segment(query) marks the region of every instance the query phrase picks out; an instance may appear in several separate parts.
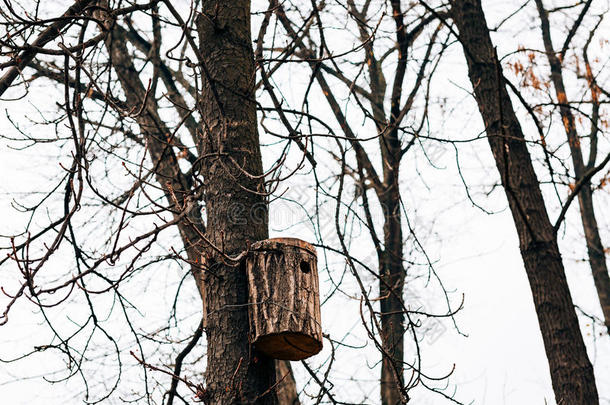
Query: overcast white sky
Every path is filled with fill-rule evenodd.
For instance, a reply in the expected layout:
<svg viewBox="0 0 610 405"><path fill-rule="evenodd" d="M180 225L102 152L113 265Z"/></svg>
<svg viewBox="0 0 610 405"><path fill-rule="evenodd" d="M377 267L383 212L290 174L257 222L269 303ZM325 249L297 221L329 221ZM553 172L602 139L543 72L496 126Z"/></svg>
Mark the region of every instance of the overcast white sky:
<svg viewBox="0 0 610 405"><path fill-rule="evenodd" d="M405 164L404 193L410 216L419 231L454 304L464 296L464 306L455 319L464 336L457 333L450 322L443 322L439 338L425 339L422 346L424 363L429 373L441 375L456 367L449 381L449 391L455 390L455 398L465 403L500 405L555 404L548 367L511 216L502 193L496 191L489 200L481 200L485 207L499 212L489 215L470 205L456 171L455 151L449 147L439 149L434 161L440 169L429 169L421 156ZM54 149L42 147L24 151L12 150L13 142L0 139L0 234L5 235L20 230L27 219L10 205L28 191L45 189L50 176L58 172ZM51 384L43 380L43 371L63 368L58 356L42 354L33 359L11 364L0 363L0 404L55 405L80 402L71 397L82 389L77 382ZM444 90L456 107L452 115L437 126L448 137L474 137L482 128L475 105L460 86L469 87L460 49L455 45L448 56L446 68L437 79L436 87ZM370 343L362 349L340 348L331 376L338 399L368 398L368 404L377 402L377 355ZM587 313L602 316L585 256L584 242L575 204L567 217L567 226L560 243L574 302ZM366 345L367 339L361 326L357 290L352 288L353 298L337 293L322 308L324 332L352 346ZM10 324L0 328L0 359L13 357L30 349L46 336L38 315L31 313L32 306L18 305L12 314ZM162 319L173 299L173 288L180 279L180 269L174 266L153 271L151 275L160 276L145 287L133 291L141 308L147 308L142 324ZM602 404L610 404L610 337L581 315L581 327L595 371ZM279 200L271 208L271 236L296 236L311 241L315 239L304 213L293 204ZM459 148L460 157L465 176L470 184L492 183L496 172L485 140ZM13 133L4 111L21 121L38 116L30 103L49 103L48 109L52 111L56 93L37 88L35 95L18 102L0 102L0 130L4 136ZM528 41L537 42L539 33L528 19L533 9L532 3L517 20L521 27L532 26L534 34L508 29L493 36L501 55ZM429 295L420 280L407 287L407 298L431 307L442 308L442 298L434 288ZM515 0L507 1L488 0L483 4L491 22L522 4ZM595 207L606 246L610 243L610 223L607 190ZM303 185L307 177L290 180L287 196L298 199L306 205L313 201L312 191ZM291 70L292 91L297 92L310 76L306 65L292 65ZM413 390L413 403L441 405L449 402L422 389ZM364 234L353 241L353 249L364 257L371 248ZM333 290L327 272L321 270L322 300ZM333 271L341 271L343 264L340 258L329 256L328 266ZM329 356L328 344L322 353L310 360L312 365L322 364ZM302 387L308 379L302 367L296 363L297 384ZM180 302L198 304L191 284L187 296ZM5 285L6 279L15 280L15 275L6 274L8 267L0 271L0 285ZM53 129L27 125L29 130L46 131L54 137ZM190 316L185 321L191 328L199 319ZM320 108L325 107L325 100L314 94ZM354 282L347 274L345 283L347 291ZM552 218L557 216L557 207L550 203ZM415 169L421 170L423 180L416 180ZM265 149L267 166L273 151ZM316 393L315 385L309 385L307 392ZM64 314L64 323L70 315L79 316L76 308L74 314ZM54 266L66 265L60 257ZM533 129L524 119L525 130ZM7 301L0 296L0 308ZM482 199L482 193L475 193L475 198Z"/></svg>

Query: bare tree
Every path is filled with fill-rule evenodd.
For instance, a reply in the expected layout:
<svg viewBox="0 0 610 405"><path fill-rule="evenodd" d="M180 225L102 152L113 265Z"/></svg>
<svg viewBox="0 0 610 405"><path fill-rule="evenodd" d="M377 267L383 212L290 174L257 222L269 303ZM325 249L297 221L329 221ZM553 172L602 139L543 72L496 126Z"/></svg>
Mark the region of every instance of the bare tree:
<svg viewBox="0 0 610 405"><path fill-rule="evenodd" d="M360 4L350 0L335 9L339 20L346 20L355 27L357 45L349 51L333 49L334 43L327 39L328 22L333 14L325 3L312 3L311 9L306 11L298 4L290 4L289 12L280 1L272 0L270 5L289 40L289 45L278 50L280 55L270 60L279 60L290 57L311 67L311 84L315 81L327 102L338 129L332 136L336 139L336 150L329 152L337 165L333 179L338 182L338 189L333 197L336 201L335 228L341 250L346 257L352 273L361 287L361 292L371 316L367 329L381 355L380 397L383 404L407 403L410 390L419 385L427 386L431 381L421 369L419 350L418 314L408 308L404 296L406 271L410 261L405 256L406 246L415 245L414 249L425 251L411 226L404 234L406 212L401 192L401 163L426 130L428 116L429 84L447 44L438 39L442 27L436 16L420 8L406 7L399 1L365 1ZM341 225L346 220L341 213L345 208L348 217L351 212L365 227L376 255L376 270L371 269L378 282L378 297L372 297L366 289L348 247L350 239ZM368 136L358 137L353 118L344 112L340 102L343 93L355 104L369 129ZM350 182L357 190L355 199L361 203L362 211L357 213L345 202L343 193ZM265 78L263 73L264 87L275 101L283 98ZM414 345L417 355L405 357L405 337ZM447 312L438 316L452 316L454 310L447 299ZM375 212L379 209L383 218L378 222ZM389 32L390 41L378 32ZM298 133L290 124L286 123L291 133ZM379 301L379 311L373 308L374 301ZM433 263L429 263L429 272L434 273ZM412 375L405 380L405 369ZM390 86L385 78L389 76L392 81ZM304 100L303 106L306 111L308 102ZM408 70L416 71L412 78Z"/></svg>
<svg viewBox="0 0 610 405"><path fill-rule="evenodd" d="M594 99L605 92L591 72L584 76L592 99L589 162L584 164L571 101L563 100L562 50L555 60L544 6L537 0L558 103L553 103L564 119L576 174L555 226L551 224L524 135L505 86L509 85L536 120L535 108L505 79L478 0L459 0L438 7L392 0L338 2L270 0L252 12L250 1L77 1L57 14L49 2L5 1L1 10L0 95L13 105L30 102L44 118L13 120L13 135L3 138L17 147L39 149L61 163L43 191L36 190L14 204L30 216L20 231L3 238L1 265L12 281L3 286L5 306L0 322L5 325L22 304L31 303L50 332L49 340L9 362L48 352L58 353L66 364L56 380L81 379L80 397L89 402L189 403L190 398L209 404L299 404L299 399L319 403L349 404L355 397L339 398L332 371L355 367L336 363L338 349L350 347L342 338L326 335L327 357L297 365L305 376L299 392L289 362L277 362L257 352L248 340L248 293L243 263L252 243L268 237L270 202L287 199L280 187L296 176L315 197L308 207L299 199L291 202L306 212L321 252L339 256L342 268L325 270L332 296L338 291L358 303L357 322L376 357L380 372L378 394L364 393L357 403L376 402L392 405L408 402L420 388L453 403L460 403L447 374L431 375L426 369L422 341L435 333L429 325L444 317L457 328L453 316L460 307L446 291L426 247L425 226L414 222L408 202L411 159L422 156L429 164L428 145L457 145L457 140L433 134L434 103L445 95L434 95L434 82L445 53L456 37L462 43L475 96L518 233L558 403L596 404L597 393L557 244L557 232L572 201L578 197L599 298L604 303L603 250L593 210L591 179L610 159L596 159L601 102ZM176 269L170 285L175 295L162 320L143 327L137 304L139 286L159 282L154 271ZM443 307L435 314L411 296L410 282L432 279ZM290 66L299 66L305 85L297 97L301 105L290 105L291 78L283 75ZM76 308L85 316L62 325L54 315ZM580 25L578 20L565 39L567 45ZM330 37L339 30L349 45ZM36 97L41 88L53 98ZM251 19L256 19L257 34L252 35ZM323 198L331 209L323 213Z"/></svg>
<svg viewBox="0 0 610 405"><path fill-rule="evenodd" d="M292 377L276 382L274 361L253 350L248 340L246 279L240 263L250 243L267 237L267 181L263 172L258 137L254 89L255 72L250 37L250 1L228 4L207 2L201 10L191 9L187 19L169 2L136 3L121 7L105 1L93 2L78 1L59 18L41 21L34 12L28 21L10 6L3 14L9 34L3 44L10 59L1 66L8 69L1 81L1 95L21 76L26 84L30 79L23 72L34 69L34 78L45 77L64 86L65 102L60 106L71 129L74 146L72 166L65 178L64 215L18 245L13 243L8 259L23 271L25 280L9 302L3 315L3 323L7 321L12 306L23 294L43 307L46 295L80 286L88 302L95 328L114 340L97 319L91 295L117 290L137 268L136 264L164 230L175 225L181 236L185 258L178 252L169 256L188 264L204 303L203 320L189 345L177 357L170 388L166 391L167 403L172 403L177 394L177 384L182 380L198 399L210 403L277 403L276 389L282 387L282 397L298 403ZM147 152L151 167L146 167L144 159L135 165L133 186L116 198L106 197L91 184L91 155L102 152L132 165L130 153L120 156L116 147L95 151L95 145L107 141L115 133L122 134ZM74 216L88 190L121 217L114 240L106 241L107 251L95 258L76 237ZM61 248L64 241L73 247L78 274L51 286L35 287L34 278L48 259ZM202 329L207 334L208 362L205 385L195 384L180 377L181 363L202 335ZM160 217L164 223L120 246L119 236L131 219L140 215ZM182 33L173 49L183 43L178 70L173 70L166 62L171 50L162 57L162 41L175 41L168 27ZM117 279L103 277L98 270L108 263L113 266L121 255L128 255L134 251L124 273ZM128 43L144 55L145 64L152 64L152 75L147 86L142 83L138 55L128 48ZM45 245L42 259L32 258L27 253L34 243L56 233L50 246ZM149 16L152 27L152 42L148 41L135 27L143 16ZM107 288L94 292L83 286L90 277L100 277L108 284ZM102 81L104 71L116 75L124 100L112 94L115 87L112 80ZM131 207L138 194L149 200L150 210ZM94 60L101 44L105 45L108 61L100 65ZM162 118L162 108L173 108L177 121L168 125L167 118ZM133 355L143 366L164 371L146 362L143 353ZM44 28L35 41L28 41L39 25ZM139 130L134 134L125 119L135 121ZM57 49L45 46L61 36L61 41ZM101 110L96 111L88 99L100 101ZM104 114L115 114L116 122L103 120ZM65 46L66 38L77 39L77 45ZM73 357L66 339L61 338L69 357ZM156 190L161 190L165 203L157 201ZM192 34L196 14L198 41ZM187 78L183 69L191 70L196 79ZM160 82L165 87L166 95L159 97ZM159 14L159 5L166 9L167 16ZM285 374L292 372L286 363L282 368ZM56 65L52 57L63 60L63 65ZM205 206L205 222L201 215L201 206ZM146 380L146 398L151 399ZM113 387L102 399L112 394Z"/></svg>
<svg viewBox="0 0 610 405"><path fill-rule="evenodd" d="M529 281L550 368L557 403L592 404L599 401L593 372L580 331L557 242L557 237L548 215L520 124L513 109L496 51L492 44L480 1L458 0L451 3L451 15L457 27L468 65L470 78L486 131L519 236L521 251Z"/></svg>
<svg viewBox="0 0 610 405"><path fill-rule="evenodd" d="M68 124L74 145L72 169L37 207L47 207L63 188L66 213L22 241L8 247L11 256L2 263L24 269L36 262L36 269L24 271L24 280L6 308L5 319L14 303L24 294L41 305L60 308L63 302L48 304L51 294L72 291L92 282L108 283L102 290L81 290L96 320L96 297L106 291L117 293L136 274L160 261L175 260L187 265L203 301L203 319L193 330L184 349L176 353L170 370L152 363L140 345L133 356L143 366L145 396L149 401L149 371L168 374L172 382L163 395L170 404L181 398L179 387L190 389L196 397L209 403L255 402L274 403L277 390L282 404L299 402L289 364L280 362L276 368L271 360L252 351L247 338L247 301L241 261L250 243L267 237L268 200L285 176L281 175L288 151L282 152L268 173L263 173L256 122L255 89L263 87L275 105L263 113L278 115L290 135L272 134L287 144L296 143L304 160L314 168L317 162L308 149L312 136L295 132L271 86L272 74L286 59L267 72L265 39L270 18L274 15L293 45L284 55L309 64L323 89L329 89L326 74L349 85L332 56L327 65L316 60L310 29L316 23L322 39L325 31L315 3L305 31L296 33L281 4L271 1L255 44L261 79L257 84L250 40L250 2L227 4L220 2L181 7L168 1L121 3L100 1L77 2L58 18L43 20L33 12L30 22L10 7L3 15L9 35L4 43L7 73L2 80L2 90L26 89L34 82L55 83L64 94L56 121ZM393 30L401 46L374 49L375 17L350 2L344 13L355 21L365 53L361 63L371 63L369 90L357 93L370 105L361 111L371 114L383 173L378 176L364 142L356 138L331 91L326 92L332 111L356 153L356 169L349 167L343 147L344 136L335 136L339 152L334 152L341 182L349 181L358 186L379 269L364 268L378 279L379 298L372 297L358 273L361 266L348 250L348 237L337 225L338 245L321 247L343 254L358 281L370 315L371 336L382 359L381 395L384 403L406 403L409 389L437 380L423 377L418 351L420 319L435 315L408 308L403 297L406 272L403 242L416 234L403 235L403 204L399 189L400 161L414 143L417 134L411 133L408 144L404 144L402 123L410 114L418 94L425 100L425 72L432 72L445 46L438 43L439 26L432 27L415 82L408 88L405 82L409 49L435 19L429 15L405 24L399 2L387 3L397 14L382 21ZM107 239L99 246L78 234L82 224L74 215L83 203L98 205L105 214L117 219L103 227ZM56 284L36 277L39 271L52 254L72 248L78 275L62 274ZM205 384L197 384L182 375L185 359L205 334L208 351ZM109 195L98 184L97 171L102 160L109 184L115 182L114 167L125 167L132 182L116 195ZM143 263L164 232L176 227L183 247ZM385 108L386 86L377 52L398 55L391 103ZM305 365L312 378L320 385L319 399L325 396L335 403L326 377ZM379 231L367 204L372 185L384 221ZM136 232L129 224L152 217L162 222L145 233ZM404 360L404 335L409 332L416 351L412 359ZM125 269L116 280L103 275L122 259ZM341 186L335 198L339 212L344 206ZM46 258L41 261L27 254L36 247ZM94 329L114 338L97 320ZM405 367L414 374L407 382L403 376ZM39 145L43 141L26 134L25 138ZM50 248L44 242L55 234L55 241ZM128 299L119 294L119 301L129 308ZM127 315L136 342L140 338ZM323 42L320 52L332 53Z"/></svg>
<svg viewBox="0 0 610 405"><path fill-rule="evenodd" d="M591 6L591 1L586 2L564 39L561 49L556 52L551 36L549 14L541 0L535 0L540 20L541 32L546 55L550 68L550 76L554 89L560 116L563 123L571 156L574 174L573 185L577 195L580 208L580 213L592 274L604 317L606 328L610 333L610 279L604 250L595 213L591 178L605 166L609 158L601 159L601 165L598 166L597 140L601 125L600 116L600 97L602 93L596 81L590 64L587 50L603 16L600 16L587 37L582 53L585 69L584 78L591 99L590 129L586 136L589 140L588 162L584 161L581 139L586 138L579 134L575 118L565 83L563 62L574 38L579 29L583 30L582 24ZM555 226L557 230L569 204L565 204L562 216ZM578 184L579 191L575 189Z"/></svg>

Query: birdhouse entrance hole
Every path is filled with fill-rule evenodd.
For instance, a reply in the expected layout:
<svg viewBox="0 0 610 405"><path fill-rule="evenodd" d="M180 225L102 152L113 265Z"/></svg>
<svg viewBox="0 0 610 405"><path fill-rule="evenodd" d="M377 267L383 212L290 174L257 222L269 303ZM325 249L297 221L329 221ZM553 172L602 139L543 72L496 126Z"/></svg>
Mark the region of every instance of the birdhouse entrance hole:
<svg viewBox="0 0 610 405"><path fill-rule="evenodd" d="M301 261L300 264L300 270L304 273L309 273L310 271L310 267L309 263L305 261Z"/></svg>

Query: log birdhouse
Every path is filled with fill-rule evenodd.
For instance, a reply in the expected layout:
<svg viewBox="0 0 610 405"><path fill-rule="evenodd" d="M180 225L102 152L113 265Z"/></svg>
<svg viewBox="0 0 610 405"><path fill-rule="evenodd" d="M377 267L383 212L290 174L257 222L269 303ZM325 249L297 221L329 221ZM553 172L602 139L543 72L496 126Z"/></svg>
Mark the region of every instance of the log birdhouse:
<svg viewBox="0 0 610 405"><path fill-rule="evenodd" d="M259 350L272 358L286 360L301 360L317 354L322 348L322 334L316 248L309 243L293 238L274 238L257 242L251 246L251 251L246 258L246 268L248 280L249 302L250 342Z"/></svg>

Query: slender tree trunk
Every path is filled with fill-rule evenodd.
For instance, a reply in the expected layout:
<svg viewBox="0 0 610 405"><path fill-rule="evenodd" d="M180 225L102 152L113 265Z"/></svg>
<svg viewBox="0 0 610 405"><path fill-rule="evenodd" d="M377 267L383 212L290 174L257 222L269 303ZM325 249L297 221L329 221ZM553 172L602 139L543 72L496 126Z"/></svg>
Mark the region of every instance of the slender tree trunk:
<svg viewBox="0 0 610 405"><path fill-rule="evenodd" d="M578 195L580 208L581 219L583 226L584 232L590 264L594 281L608 333L610 334L610 278L606 261L605 253L601 239L594 209L592 192L590 184L586 184Z"/></svg>
<svg viewBox="0 0 610 405"><path fill-rule="evenodd" d="M408 399L401 389L404 385L403 376L404 354L404 307L402 298L405 274L403 264L402 230L400 208L400 198L398 182L401 152L401 147L396 130L392 132L380 140L384 171L384 183L388 185L377 195L384 212L384 251L378 253L378 261L380 272L380 284L381 338L384 351L381 370L380 389L381 401L383 405L393 405L405 403ZM318 63L313 61L317 56L302 41L292 27L281 4L276 0L272 4L282 25L299 48L312 60L309 64L338 122L343 123L344 117L328 83L319 68ZM369 71L374 82L371 87L376 95L377 102L372 104L372 110L379 125L378 129L382 131L382 123L386 121L383 115L383 95L385 91L385 78L373 69ZM362 159L366 155L357 139L346 123L341 125L356 152L357 159ZM373 52L368 46L368 40L363 40L366 52ZM352 12L356 13L352 2ZM370 173L370 166L366 169ZM367 33L362 32L363 37Z"/></svg>
<svg viewBox="0 0 610 405"><path fill-rule="evenodd" d="M209 77L204 77L200 105L203 122L201 143L197 146L202 160L207 218L207 237L223 254L212 248L207 247L205 260L208 268L204 275L207 316L206 332L208 345L206 378L207 404L242 404L247 403L274 404L278 401L274 388L276 370L273 360L255 351L248 342L247 285L244 266L231 266L223 256L238 254L246 249L249 243L268 238L267 209L257 126L254 92L255 73L250 28L250 2L245 0L224 1L210 0L203 2L201 15L198 20L199 46L202 59Z"/></svg>
<svg viewBox="0 0 610 405"><path fill-rule="evenodd" d="M400 205L397 176L396 181L386 193L386 197L382 204L384 211L384 250L380 266L380 283L381 334L383 346L386 352L383 357L381 375L381 397L383 405L394 405L406 403L407 399L400 389L404 386L403 375L404 347L404 309L402 297L405 279L405 273L403 265L403 250Z"/></svg>
<svg viewBox="0 0 610 405"><path fill-rule="evenodd" d="M191 180L180 171L177 158L171 145L172 141L168 137L170 132L158 114L158 108L153 97L147 95L126 45L126 39L122 30L113 29L105 42L110 57L111 63L116 73L126 98L127 105L138 107L143 106L142 112L135 117L155 171L155 179L164 192L167 202L173 211L180 211L187 195L191 193ZM197 202L192 202L191 211L189 215L189 222L179 222L178 227L188 257L191 262L196 262L200 260L197 246L200 242L199 232L203 232L203 224ZM199 291L203 292L198 268L194 267L191 270L195 277ZM195 228L200 228L198 233Z"/></svg>
<svg viewBox="0 0 610 405"><path fill-rule="evenodd" d="M581 218L591 267L595 285L607 328L610 334L610 276L608 272L603 245L600 236L594 209L592 192L590 182L586 183L582 188L578 196ZM565 131L568 139L576 181L580 180L584 175L587 169L583 160L582 151L574 117L570 108L564 83L562 64L553 47L548 15L541 0L535 0L541 20L541 30L546 53L550 66L552 83L553 82Z"/></svg>
<svg viewBox="0 0 610 405"><path fill-rule="evenodd" d="M283 405L299 405L301 404L296 391L296 384L290 363L289 361L276 360L276 378L278 382L277 387L278 404Z"/></svg>
<svg viewBox="0 0 610 405"><path fill-rule="evenodd" d="M506 194L520 241L520 248L531 289L550 369L557 404L591 405L599 402L592 366L588 358L569 290L554 230L550 222L529 153L526 146L524 136L503 81L500 65L490 38L480 0L453 0L452 5L452 17L458 28L464 50L475 95L487 131L487 135Z"/></svg>
<svg viewBox="0 0 610 405"><path fill-rule="evenodd" d="M381 375L381 393L382 405L394 405L407 403L408 399L406 392L401 392L405 384L403 379L405 319L403 297L405 278L405 270L403 264L403 243L402 224L400 207L401 201L399 184L400 162L402 156L401 145L397 129L390 131L383 131L379 140L382 157L383 167L384 188L378 195L384 216L384 250L380 261L381 331L383 347L386 352L383 356ZM400 97L392 96L391 116L393 121L399 115L400 105ZM401 21L398 26L403 26Z"/></svg>

